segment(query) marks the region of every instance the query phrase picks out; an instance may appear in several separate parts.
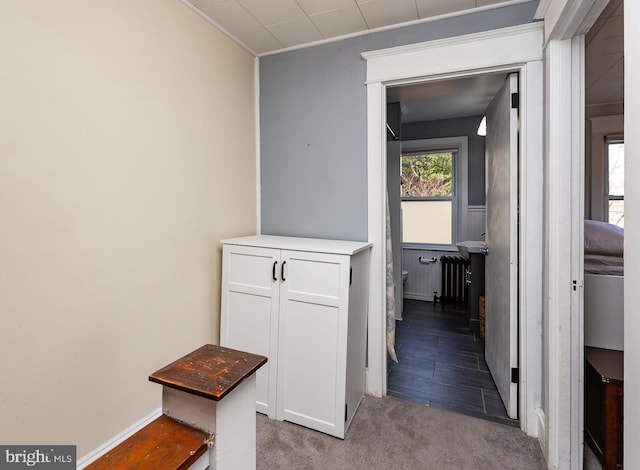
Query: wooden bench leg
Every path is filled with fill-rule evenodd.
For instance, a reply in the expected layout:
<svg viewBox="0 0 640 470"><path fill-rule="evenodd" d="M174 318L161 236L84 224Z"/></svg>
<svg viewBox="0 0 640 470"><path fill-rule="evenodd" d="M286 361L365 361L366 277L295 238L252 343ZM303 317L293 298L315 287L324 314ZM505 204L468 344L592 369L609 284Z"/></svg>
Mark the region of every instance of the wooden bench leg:
<svg viewBox="0 0 640 470"><path fill-rule="evenodd" d="M210 460L210 470L256 470L256 417L255 394L255 373L237 386L232 392L217 402L212 400L168 387L163 387L163 412L173 418L200 429L205 430L215 435L215 445L209 450Z"/></svg>
<svg viewBox="0 0 640 470"><path fill-rule="evenodd" d="M216 463L215 470L224 470L241 469L256 470L256 421L255 374L239 385L234 391L217 403L216 444L210 451L213 455L211 461Z"/></svg>

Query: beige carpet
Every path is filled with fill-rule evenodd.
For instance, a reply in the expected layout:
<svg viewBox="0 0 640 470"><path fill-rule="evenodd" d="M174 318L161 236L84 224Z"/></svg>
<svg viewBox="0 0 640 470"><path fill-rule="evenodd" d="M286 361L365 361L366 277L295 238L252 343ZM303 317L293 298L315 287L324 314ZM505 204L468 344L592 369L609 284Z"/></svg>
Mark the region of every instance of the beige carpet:
<svg viewBox="0 0 640 470"><path fill-rule="evenodd" d="M257 436L257 469L262 470L288 469L357 470L395 469L512 470L536 470L545 469L546 465L537 440L512 427L407 402L390 397L378 398L365 396L344 441L288 422L273 421L258 413Z"/></svg>

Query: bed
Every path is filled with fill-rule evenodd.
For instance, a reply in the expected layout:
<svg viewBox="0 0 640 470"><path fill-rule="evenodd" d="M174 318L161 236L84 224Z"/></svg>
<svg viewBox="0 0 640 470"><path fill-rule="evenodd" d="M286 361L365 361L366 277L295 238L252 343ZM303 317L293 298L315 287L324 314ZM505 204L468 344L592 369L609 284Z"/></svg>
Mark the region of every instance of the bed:
<svg viewBox="0 0 640 470"><path fill-rule="evenodd" d="M624 229L611 224L595 221L585 220L584 235L584 345L588 346L623 351L624 301L623 297L624 274L623 249L624 237Z"/></svg>

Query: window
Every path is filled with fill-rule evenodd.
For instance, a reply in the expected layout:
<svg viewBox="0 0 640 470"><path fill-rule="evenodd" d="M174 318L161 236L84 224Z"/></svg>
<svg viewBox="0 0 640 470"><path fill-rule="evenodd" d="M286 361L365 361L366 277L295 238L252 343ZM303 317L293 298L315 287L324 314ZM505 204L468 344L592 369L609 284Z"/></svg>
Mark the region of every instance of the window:
<svg viewBox="0 0 640 470"><path fill-rule="evenodd" d="M607 178L607 188L606 192L607 204L606 208L607 212L607 221L612 224L622 227L624 227L624 142L620 139L611 139L606 141L607 169L608 169Z"/></svg>
<svg viewBox="0 0 640 470"><path fill-rule="evenodd" d="M401 169L401 178L402 184L401 195L403 244L452 245L459 240L459 234L464 232L463 224L466 218L459 216L466 211L466 177L467 137L450 138L403 142L403 149Z"/></svg>

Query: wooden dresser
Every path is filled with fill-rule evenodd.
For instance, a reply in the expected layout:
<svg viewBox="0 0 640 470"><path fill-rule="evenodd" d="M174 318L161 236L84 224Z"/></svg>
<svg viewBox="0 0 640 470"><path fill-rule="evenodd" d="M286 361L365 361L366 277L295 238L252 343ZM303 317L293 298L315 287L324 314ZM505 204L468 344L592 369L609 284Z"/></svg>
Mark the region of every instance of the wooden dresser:
<svg viewBox="0 0 640 470"><path fill-rule="evenodd" d="M584 397L585 407L585 439L601 462L604 470L623 469L623 375L624 353L620 351L590 347L585 347L585 393Z"/></svg>

